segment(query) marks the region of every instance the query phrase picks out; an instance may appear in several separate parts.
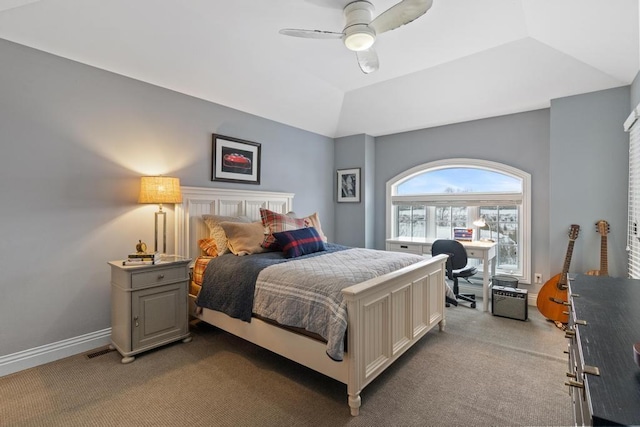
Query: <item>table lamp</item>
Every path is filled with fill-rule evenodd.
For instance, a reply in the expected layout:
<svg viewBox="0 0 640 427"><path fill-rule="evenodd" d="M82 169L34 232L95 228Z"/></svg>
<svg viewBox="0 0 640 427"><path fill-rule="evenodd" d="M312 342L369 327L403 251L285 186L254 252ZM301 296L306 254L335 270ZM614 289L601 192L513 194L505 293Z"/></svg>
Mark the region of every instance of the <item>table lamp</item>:
<svg viewBox="0 0 640 427"><path fill-rule="evenodd" d="M162 216L163 228L163 248L162 253L166 253L166 214L162 209L162 203L181 203L182 201L179 178L164 176L142 176L141 181L140 192L138 202L145 204L159 204L159 211L155 213L155 252L158 252L158 233L159 229L158 224L159 217Z"/></svg>
<svg viewBox="0 0 640 427"><path fill-rule="evenodd" d="M489 239L480 239L492 242L494 241L492 237L492 230L489 224L485 219L484 217L479 218L473 222L473 225L476 226L481 229L485 228L485 227L489 229L490 233L490 235Z"/></svg>

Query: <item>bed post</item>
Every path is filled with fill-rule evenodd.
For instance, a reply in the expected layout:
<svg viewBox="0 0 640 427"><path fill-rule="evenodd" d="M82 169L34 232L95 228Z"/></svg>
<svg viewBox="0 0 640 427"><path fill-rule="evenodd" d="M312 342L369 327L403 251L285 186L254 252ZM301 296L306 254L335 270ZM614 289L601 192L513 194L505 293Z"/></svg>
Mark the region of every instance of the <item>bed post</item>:
<svg viewBox="0 0 640 427"><path fill-rule="evenodd" d="M361 344L361 329L352 326L358 324L357 321L360 317L360 305L351 298L347 298L347 306L348 324L351 326L347 334L347 338L348 342L347 347L349 365L347 383L348 403L350 410L351 416L358 416L361 403L360 393L362 389L360 376L359 375L363 361L359 356L363 351Z"/></svg>

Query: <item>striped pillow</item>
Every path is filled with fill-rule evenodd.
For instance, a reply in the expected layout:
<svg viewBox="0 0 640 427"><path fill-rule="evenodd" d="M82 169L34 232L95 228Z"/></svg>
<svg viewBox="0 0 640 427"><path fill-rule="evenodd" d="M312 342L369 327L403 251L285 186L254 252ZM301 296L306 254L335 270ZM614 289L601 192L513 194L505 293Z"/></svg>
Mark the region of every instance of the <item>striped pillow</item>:
<svg viewBox="0 0 640 427"><path fill-rule="evenodd" d="M209 256L214 257L218 255L218 250L216 241L212 238L206 238L198 240L198 244L205 254L205 255Z"/></svg>
<svg viewBox="0 0 640 427"><path fill-rule="evenodd" d="M309 227L290 231L286 231L274 233L274 236L278 243L282 248L285 258L292 258L317 252L326 250L326 247L320 235L314 227Z"/></svg>
<svg viewBox="0 0 640 427"><path fill-rule="evenodd" d="M196 258L196 260L193 269L193 281L198 285L202 285L203 278L204 276L204 272L208 264L214 257L210 256L200 256Z"/></svg>
<svg viewBox="0 0 640 427"><path fill-rule="evenodd" d="M263 248L271 250L280 250L281 248L273 234L278 232L289 231L304 228L306 228L306 224L304 219L299 219L287 216L287 215L271 211L267 209L261 208L260 213L263 225L269 229L269 233L265 237L262 243Z"/></svg>

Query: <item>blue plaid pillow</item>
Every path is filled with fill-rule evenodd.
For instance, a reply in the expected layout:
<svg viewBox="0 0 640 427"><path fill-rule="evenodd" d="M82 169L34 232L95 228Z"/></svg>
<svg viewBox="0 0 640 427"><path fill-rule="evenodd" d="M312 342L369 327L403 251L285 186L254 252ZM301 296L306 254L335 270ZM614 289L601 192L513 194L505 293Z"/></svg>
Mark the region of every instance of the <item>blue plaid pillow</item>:
<svg viewBox="0 0 640 427"><path fill-rule="evenodd" d="M281 247L286 258L293 258L312 253L326 250L326 247L322 239L317 231L314 227L308 227L295 230L272 233L273 235Z"/></svg>

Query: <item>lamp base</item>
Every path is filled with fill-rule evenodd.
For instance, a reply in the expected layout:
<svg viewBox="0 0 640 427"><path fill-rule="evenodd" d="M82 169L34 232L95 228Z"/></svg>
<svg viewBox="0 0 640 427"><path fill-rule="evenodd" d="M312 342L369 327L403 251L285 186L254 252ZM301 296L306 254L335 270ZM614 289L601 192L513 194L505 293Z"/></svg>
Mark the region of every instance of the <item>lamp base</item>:
<svg viewBox="0 0 640 427"><path fill-rule="evenodd" d="M159 249L159 217L162 216L162 254L166 253L166 213L161 210L155 213L155 243L154 247L156 252L160 252Z"/></svg>

